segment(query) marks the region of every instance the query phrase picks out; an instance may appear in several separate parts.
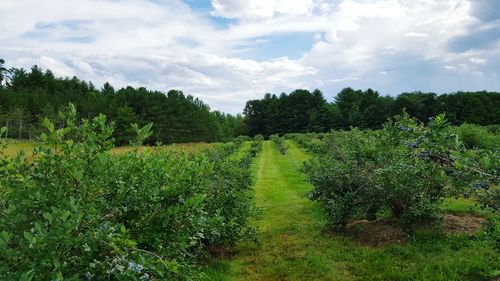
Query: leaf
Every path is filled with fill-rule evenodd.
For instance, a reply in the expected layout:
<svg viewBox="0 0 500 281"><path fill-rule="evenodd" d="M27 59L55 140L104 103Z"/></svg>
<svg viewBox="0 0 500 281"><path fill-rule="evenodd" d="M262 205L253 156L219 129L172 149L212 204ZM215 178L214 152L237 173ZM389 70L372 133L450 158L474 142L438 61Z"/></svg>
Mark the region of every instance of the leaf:
<svg viewBox="0 0 500 281"><path fill-rule="evenodd" d="M53 133L54 131L54 125L48 118L44 118L42 122L42 125L48 129L50 133Z"/></svg>
<svg viewBox="0 0 500 281"><path fill-rule="evenodd" d="M60 217L63 222L65 222L67 219L71 214L69 211L65 210L63 212L62 210Z"/></svg>
<svg viewBox="0 0 500 281"><path fill-rule="evenodd" d="M26 232L26 230L23 234L24 238L30 242L33 240L33 236L30 232Z"/></svg>
<svg viewBox="0 0 500 281"><path fill-rule="evenodd" d="M46 142L48 140L48 136L44 133L43 132L40 136L40 140L43 142Z"/></svg>
<svg viewBox="0 0 500 281"><path fill-rule="evenodd" d="M4 231L1 231L0 233L0 237L4 244L8 244L9 240L10 242L11 236L8 232Z"/></svg>
<svg viewBox="0 0 500 281"><path fill-rule="evenodd" d="M43 218L44 218L48 221L50 222L48 223L52 223L53 219L53 218L52 214L51 214L47 212L46 212L42 214Z"/></svg>
<svg viewBox="0 0 500 281"><path fill-rule="evenodd" d="M19 277L19 281L31 281L33 278L35 274L35 269L33 269L29 270L30 271L24 273Z"/></svg>

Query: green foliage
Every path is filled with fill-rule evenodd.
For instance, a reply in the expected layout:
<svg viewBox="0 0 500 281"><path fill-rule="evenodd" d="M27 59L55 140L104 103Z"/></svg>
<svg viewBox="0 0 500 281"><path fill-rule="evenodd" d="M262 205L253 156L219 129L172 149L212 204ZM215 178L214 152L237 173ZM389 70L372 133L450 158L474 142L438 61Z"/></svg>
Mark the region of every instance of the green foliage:
<svg viewBox="0 0 500 281"><path fill-rule="evenodd" d="M139 118L137 116L133 111L133 109L127 106L117 108L116 114L114 120L115 124L115 128L113 136L117 145L127 145L131 141L131 137L136 135L132 124L136 124L139 122Z"/></svg>
<svg viewBox="0 0 500 281"><path fill-rule="evenodd" d="M233 116L210 110L208 106L200 100L187 95L180 91L172 90L167 93L156 91L150 91L143 87L136 88L130 87L115 90L109 83L105 83L102 89L98 89L91 83L74 78L57 78L50 70L44 71L35 65L28 71L21 69L13 69L9 81L5 86L1 83L2 75L6 74L0 61L0 113L0 121L9 128L9 137L26 139L43 132L44 128L40 125L42 120L46 117L52 120L57 128L65 127L63 120L56 117L57 111L63 105L71 102L79 108L78 123L83 118L90 119L102 113L115 122L116 129L113 136L116 140L118 145L127 144L135 136L135 132L131 129L131 123L145 124L154 123L152 136L148 140L149 145L159 141L166 143L195 142L202 141L206 142L225 141L242 134L246 134L242 115ZM7 114L2 114L2 110L7 110Z"/></svg>
<svg viewBox="0 0 500 281"><path fill-rule="evenodd" d="M171 90L166 93L148 90L143 87L127 87L115 90L109 83L105 83L101 89L97 89L93 84L76 78L58 78L49 70L44 71L36 65L28 70L14 68L9 70L2 66L4 61L0 60L0 122L8 127L9 137L27 139L44 131L40 123L46 117L52 120L57 128L65 127L64 121L54 116L61 106L70 102L76 104L80 111L79 121L84 117L88 119L103 114L116 123L116 129L113 136L118 145L127 144L135 135L129 124L136 123L142 125L153 123L153 134L148 140L148 144L159 142L165 143L198 142L215 142L228 141L240 135L251 135L263 134L266 138L273 134L317 132L326 132L332 129L348 129L352 127L379 129L388 118L405 111L422 122L427 122L428 118L444 112L452 124L459 125L466 122L481 125L500 124L500 94L496 92L462 92L440 95L419 92L403 93L397 97L383 96L370 88L364 91L347 88L340 91L333 102L328 103L320 90L309 91L300 88L288 94L266 94L263 99L247 101L243 113L235 116L217 111L211 111L208 105L198 99L177 90ZM2 78L8 77L8 83L1 83Z"/></svg>
<svg viewBox="0 0 500 281"><path fill-rule="evenodd" d="M252 141L252 138L248 136L239 136L235 138L232 141L237 144L240 144L247 141Z"/></svg>
<svg viewBox="0 0 500 281"><path fill-rule="evenodd" d="M313 154L317 154L321 153L322 143L321 139L322 140L325 134L321 133L308 133L304 134L296 133L286 134L285 137L286 139L290 139L294 141L301 147L305 149L309 152Z"/></svg>
<svg viewBox="0 0 500 281"><path fill-rule="evenodd" d="M320 153L306 165L305 169L314 188L311 194L311 198L320 202L327 214L332 227L337 230L343 230L348 219L363 216L369 219L375 219L379 211L386 210L407 229L411 229L417 223L436 218L439 203L447 196L457 196L461 194L466 198L474 194L479 197L484 206L498 211L497 189L488 188L492 185L498 185L498 173L499 159L495 150L475 151L465 149L442 114L432 119L427 126L404 114L386 123L382 130L376 131L354 129L348 132L333 132L325 136Z"/></svg>
<svg viewBox="0 0 500 281"><path fill-rule="evenodd" d="M263 141L254 141L251 143L251 147L249 153L252 157L255 157L262 149Z"/></svg>
<svg viewBox="0 0 500 281"><path fill-rule="evenodd" d="M338 110L337 128L344 129L348 129L349 127L372 128L379 128L387 118L391 116L391 107L393 103L392 98L379 96L379 93L371 89L365 91L357 90L356 91L350 88L344 88L335 98L335 104Z"/></svg>
<svg viewBox="0 0 500 281"><path fill-rule="evenodd" d="M264 98L260 100L252 100L247 102L244 111L246 118L246 123L250 135L262 134L267 137L276 133L281 134L293 132L322 131L327 131L330 125L328 105L320 90L314 90L312 93L306 90L298 89L288 95L283 94L278 97L276 95L266 94Z"/></svg>
<svg viewBox="0 0 500 281"><path fill-rule="evenodd" d="M264 137L262 134L258 134L256 135L255 135L253 139L255 140L253 141L264 141L265 138Z"/></svg>
<svg viewBox="0 0 500 281"><path fill-rule="evenodd" d="M285 142L285 138L280 136L276 134L270 136L270 139L281 154L284 155L286 154L287 147Z"/></svg>
<svg viewBox="0 0 500 281"><path fill-rule="evenodd" d="M43 123L48 133L40 135L40 143L36 146L30 159L21 155L13 159L0 152L0 280L191 280L200 277L198 266L208 254L207 249L218 245L230 245L241 239L255 240L255 229L249 225L248 220L255 210L248 194L251 183L248 163L244 161L232 161L227 157L236 147L230 143L218 149L193 155L153 149L138 150L116 155L111 154L113 127L107 123L103 114L77 125L76 109L71 104L68 112L61 115L68 126L58 129L46 118ZM137 136L133 144L137 145L152 135L151 124L142 128L134 126Z"/></svg>
<svg viewBox="0 0 500 281"><path fill-rule="evenodd" d="M284 94L279 96L267 94L261 100L252 100L247 102L244 111L249 132L254 135L260 133L265 135L278 134L314 132L326 132L332 129L341 129L346 130L352 127L375 129L380 129L387 119L404 111L421 122L428 123L428 118L444 112L452 124L459 125L466 122L481 125L500 124L500 94L496 92L461 92L439 95L419 92L403 93L396 97L384 96L371 89L363 91L350 88L343 88L337 95L333 103L327 103L318 89L311 93L305 90L296 90L288 95Z"/></svg>
<svg viewBox="0 0 500 281"><path fill-rule="evenodd" d="M485 127L480 126L471 124L463 124L457 128L457 133L463 143L468 149L472 149L476 148L481 149L500 149L500 134L491 132Z"/></svg>

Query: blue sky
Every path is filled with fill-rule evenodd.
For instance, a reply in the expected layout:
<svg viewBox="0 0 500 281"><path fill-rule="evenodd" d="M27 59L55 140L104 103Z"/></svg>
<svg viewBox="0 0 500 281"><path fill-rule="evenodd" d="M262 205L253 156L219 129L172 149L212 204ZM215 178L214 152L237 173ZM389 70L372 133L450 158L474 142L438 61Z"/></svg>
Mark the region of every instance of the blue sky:
<svg viewBox="0 0 500 281"><path fill-rule="evenodd" d="M0 5L0 58L4 58L9 66L30 68L34 63L61 76L76 76L91 81L99 87L106 81L117 87L129 85L164 91L175 88L201 98L214 109L239 114L247 100L261 97L268 92L274 93L289 92L297 88L313 89L319 88L330 101L343 87L372 88L384 95L395 95L407 91L430 91L441 93L463 90L500 90L500 1L494 0L278 0L60 0L1 0Z"/></svg>

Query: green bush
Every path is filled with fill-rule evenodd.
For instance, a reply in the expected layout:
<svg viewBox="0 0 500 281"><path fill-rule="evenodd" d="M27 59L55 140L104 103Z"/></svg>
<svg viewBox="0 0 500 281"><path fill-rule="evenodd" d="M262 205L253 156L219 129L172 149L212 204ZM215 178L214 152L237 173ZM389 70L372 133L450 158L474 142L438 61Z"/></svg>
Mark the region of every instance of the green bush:
<svg viewBox="0 0 500 281"><path fill-rule="evenodd" d="M491 132L485 127L480 126L471 124L463 124L456 129L459 136L461 140L466 147L470 149L500 149L500 135Z"/></svg>
<svg viewBox="0 0 500 281"><path fill-rule="evenodd" d="M349 132L333 132L325 136L321 149L322 153L314 157L304 168L314 188L310 195L312 199L320 202L333 228L340 231L344 229L348 219L365 217L369 219L375 219L380 210L387 211L409 231L417 223L437 218L438 205L444 197L461 194L468 198L473 192L483 199L484 206L497 210L494 201L489 203L487 198L494 198L496 193L488 186L498 184L498 174L499 158L496 151L471 151L465 149L443 116L438 116L426 126L405 115L386 123L381 131L362 131L355 129Z"/></svg>
<svg viewBox="0 0 500 281"><path fill-rule="evenodd" d="M500 134L500 124L495 124L497 125L490 125L484 126L488 132L496 135Z"/></svg>
<svg viewBox="0 0 500 281"><path fill-rule="evenodd" d="M286 153L287 148L285 142L285 138L280 136L276 134L270 136L270 139L282 155L285 155Z"/></svg>
<svg viewBox="0 0 500 281"><path fill-rule="evenodd" d="M81 126L75 126L76 110L70 105L66 128L55 130L50 120L43 121L49 134L42 134L31 158L21 155L13 159L0 152L0 280L191 280L201 276L198 269L200 262L208 255L207 247L231 244L240 239L255 239L255 230L247 223L254 207L247 193L251 183L249 165L238 161L229 161L227 155L236 149L234 145L223 145L220 149L192 155L165 151L158 149L137 150L117 156L109 153L113 141L111 137L113 130L102 115L91 120L84 120ZM134 127L138 135L134 143L139 144L151 134L150 125L143 128Z"/></svg>
<svg viewBox="0 0 500 281"><path fill-rule="evenodd" d="M234 137L233 142L234 142L238 144L240 144L247 141L252 141L252 138L248 136L239 136L235 138Z"/></svg>
<svg viewBox="0 0 500 281"><path fill-rule="evenodd" d="M294 134L289 134L285 135L285 138L288 139L295 141L299 146L305 149L309 152L313 154L319 154L321 153L322 141L324 134L311 133L292 133Z"/></svg>
<svg viewBox="0 0 500 281"><path fill-rule="evenodd" d="M253 139L255 140L253 141L264 141L265 138L264 137L262 134L258 134L256 135L255 135Z"/></svg>
<svg viewBox="0 0 500 281"><path fill-rule="evenodd" d="M251 147L249 153L252 156L250 157L255 157L262 149L262 141L254 141L251 143Z"/></svg>

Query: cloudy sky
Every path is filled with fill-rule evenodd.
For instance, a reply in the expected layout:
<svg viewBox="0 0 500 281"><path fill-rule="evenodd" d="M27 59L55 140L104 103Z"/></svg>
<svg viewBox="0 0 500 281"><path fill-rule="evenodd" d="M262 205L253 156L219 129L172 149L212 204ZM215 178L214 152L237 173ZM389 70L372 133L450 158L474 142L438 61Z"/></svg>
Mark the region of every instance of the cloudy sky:
<svg viewBox="0 0 500 281"><path fill-rule="evenodd" d="M500 0L226 0L0 0L0 57L6 60L9 67L29 67L36 64L61 76L77 76L82 79L91 81L99 87L107 81L116 87L130 85L165 91L177 89L201 98L213 108L232 113L241 112L246 100L262 97L265 92L277 93L288 92L296 88L321 89L329 101L344 87L377 89L381 94L396 95L404 91L432 91L440 93L462 90L500 90Z"/></svg>

